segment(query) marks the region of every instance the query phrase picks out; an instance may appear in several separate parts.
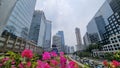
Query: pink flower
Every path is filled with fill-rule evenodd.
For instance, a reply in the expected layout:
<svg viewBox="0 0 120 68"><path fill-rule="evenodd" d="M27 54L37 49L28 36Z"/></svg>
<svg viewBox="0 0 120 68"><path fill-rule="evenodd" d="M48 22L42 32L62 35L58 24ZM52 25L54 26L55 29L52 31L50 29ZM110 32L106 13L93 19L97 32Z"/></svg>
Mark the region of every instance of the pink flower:
<svg viewBox="0 0 120 68"><path fill-rule="evenodd" d="M115 67L118 67L119 66L119 62L115 60L113 60L112 63Z"/></svg>
<svg viewBox="0 0 120 68"><path fill-rule="evenodd" d="M50 64L51 62L54 66L58 65L58 62L56 60L50 60Z"/></svg>
<svg viewBox="0 0 120 68"><path fill-rule="evenodd" d="M35 68L43 68L44 66L42 61L41 60L37 60L37 67Z"/></svg>
<svg viewBox="0 0 120 68"><path fill-rule="evenodd" d="M66 63L67 60L64 56L60 56L60 63Z"/></svg>
<svg viewBox="0 0 120 68"><path fill-rule="evenodd" d="M60 60L61 68L66 68L66 64L67 60L64 56L60 56Z"/></svg>
<svg viewBox="0 0 120 68"><path fill-rule="evenodd" d="M44 68L50 68L50 65L47 63L45 63Z"/></svg>
<svg viewBox="0 0 120 68"><path fill-rule="evenodd" d="M15 65L11 65L13 66L10 68L16 68Z"/></svg>
<svg viewBox="0 0 120 68"><path fill-rule="evenodd" d="M25 49L22 53L22 57L26 57L31 59L33 56L33 54L31 50Z"/></svg>
<svg viewBox="0 0 120 68"><path fill-rule="evenodd" d="M6 57L2 59L2 62L8 61L9 59L10 58L6 58Z"/></svg>
<svg viewBox="0 0 120 68"><path fill-rule="evenodd" d="M63 56L64 54L64 52L60 52L60 56Z"/></svg>
<svg viewBox="0 0 120 68"><path fill-rule="evenodd" d="M51 52L51 56L56 57L57 56L56 52L52 51L54 52Z"/></svg>
<svg viewBox="0 0 120 68"><path fill-rule="evenodd" d="M0 63L0 67L2 67L3 64Z"/></svg>
<svg viewBox="0 0 120 68"><path fill-rule="evenodd" d="M30 68L31 66L31 62L29 62L31 61L27 62L26 66Z"/></svg>
<svg viewBox="0 0 120 68"><path fill-rule="evenodd" d="M11 64L14 65L15 63L15 61L12 61Z"/></svg>
<svg viewBox="0 0 120 68"><path fill-rule="evenodd" d="M69 64L70 68L75 68L75 62L74 61L70 61Z"/></svg>
<svg viewBox="0 0 120 68"><path fill-rule="evenodd" d="M42 54L42 59L45 60L47 60L51 58L50 53L48 52L44 52L43 56Z"/></svg>
<svg viewBox="0 0 120 68"><path fill-rule="evenodd" d="M24 66L21 62L18 66L20 68L24 68Z"/></svg>

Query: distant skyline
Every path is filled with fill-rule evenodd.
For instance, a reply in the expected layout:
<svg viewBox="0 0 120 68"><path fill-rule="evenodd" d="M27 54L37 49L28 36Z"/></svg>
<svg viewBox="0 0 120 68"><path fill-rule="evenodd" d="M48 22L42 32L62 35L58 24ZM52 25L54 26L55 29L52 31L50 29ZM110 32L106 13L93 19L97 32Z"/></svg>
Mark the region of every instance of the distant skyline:
<svg viewBox="0 0 120 68"><path fill-rule="evenodd" d="M83 40L83 35L85 34L86 30L86 26L95 14L105 1L106 0L37 0L36 9L39 10L43 10L45 13L45 15L47 19L52 21L52 35L54 35L58 32L56 31L62 30L64 31L65 39L66 46L67 45L73 46L77 44L76 40L75 29L76 27L80 28L82 40Z"/></svg>

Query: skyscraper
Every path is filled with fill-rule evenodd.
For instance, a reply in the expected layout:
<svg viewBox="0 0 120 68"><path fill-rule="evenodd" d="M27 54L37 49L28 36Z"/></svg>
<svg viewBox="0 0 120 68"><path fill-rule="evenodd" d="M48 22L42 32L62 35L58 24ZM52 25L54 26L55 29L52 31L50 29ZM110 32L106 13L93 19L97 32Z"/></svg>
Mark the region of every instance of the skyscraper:
<svg viewBox="0 0 120 68"><path fill-rule="evenodd" d="M57 35L61 36L62 45L62 49L63 53L65 50L64 49L65 43L64 36L64 32L62 31L58 31Z"/></svg>
<svg viewBox="0 0 120 68"><path fill-rule="evenodd" d="M120 10L120 0L108 0L111 7L114 12L119 12Z"/></svg>
<svg viewBox="0 0 120 68"><path fill-rule="evenodd" d="M29 39L35 41L35 43L39 46L43 47L44 43L43 45L45 38L46 24L46 19L43 11L36 10L34 13L31 25L29 35Z"/></svg>
<svg viewBox="0 0 120 68"><path fill-rule="evenodd" d="M76 47L78 52L78 50L81 50L82 45L82 41L81 37L80 30L81 29L77 28L75 30L77 43L77 47Z"/></svg>
<svg viewBox="0 0 120 68"><path fill-rule="evenodd" d="M77 28L75 30L77 42L78 45L81 45L82 43L81 37L80 30L81 29Z"/></svg>
<svg viewBox="0 0 120 68"><path fill-rule="evenodd" d="M13 9L14 9L15 5L17 2L17 0L0 0L0 36L3 31L3 28L6 26L8 19L11 14Z"/></svg>
<svg viewBox="0 0 120 68"><path fill-rule="evenodd" d="M44 46L43 46L45 51L49 51L51 47L51 39L52 29L52 25L51 21L47 20L46 22L46 26L45 37Z"/></svg>
<svg viewBox="0 0 120 68"><path fill-rule="evenodd" d="M59 35L55 35L53 36L53 40L52 44L55 45L58 50L58 52L61 52L62 50L62 45L61 36Z"/></svg>
<svg viewBox="0 0 120 68"><path fill-rule="evenodd" d="M17 2L13 9L11 14L10 15L8 21L7 19L7 23L6 26L4 30L6 30L11 33L19 37L21 37L25 39L29 36L28 35L30 27L33 14L35 8L36 0L17 0Z"/></svg>
<svg viewBox="0 0 120 68"><path fill-rule="evenodd" d="M88 46L90 43L90 41L88 33L86 32L83 38L84 44L86 46Z"/></svg>
<svg viewBox="0 0 120 68"><path fill-rule="evenodd" d="M106 32L105 27L105 26L109 24L108 19L109 15L110 17L112 13L113 15L113 11L110 6L108 1L105 1L105 2L98 11L88 24L87 27L87 31L90 42L89 44L90 44L94 43L99 42L99 41L104 39L103 34Z"/></svg>

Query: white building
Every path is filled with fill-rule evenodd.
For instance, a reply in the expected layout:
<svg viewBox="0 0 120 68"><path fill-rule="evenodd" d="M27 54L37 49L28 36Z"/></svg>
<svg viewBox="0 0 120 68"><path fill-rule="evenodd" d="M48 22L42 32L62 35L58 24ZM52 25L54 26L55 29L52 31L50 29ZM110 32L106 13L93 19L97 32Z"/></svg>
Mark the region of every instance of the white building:
<svg viewBox="0 0 120 68"><path fill-rule="evenodd" d="M59 53L62 49L61 50L62 46L62 43L61 36L57 35L54 35L53 38L53 43L51 44L56 45L56 47L58 50Z"/></svg>
<svg viewBox="0 0 120 68"><path fill-rule="evenodd" d="M8 22L7 22L10 15L11 15L12 11L14 8L16 4L17 0L0 0L0 36L3 31L4 26L5 27Z"/></svg>

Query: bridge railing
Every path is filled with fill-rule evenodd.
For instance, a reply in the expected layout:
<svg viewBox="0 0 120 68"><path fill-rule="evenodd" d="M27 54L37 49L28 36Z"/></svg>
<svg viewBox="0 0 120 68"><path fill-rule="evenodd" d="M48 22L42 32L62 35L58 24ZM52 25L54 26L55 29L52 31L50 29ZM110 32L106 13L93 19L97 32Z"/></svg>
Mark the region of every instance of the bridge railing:
<svg viewBox="0 0 120 68"><path fill-rule="evenodd" d="M1 53L4 52L10 51L19 52L23 51L25 49L29 49L33 51L33 52L38 54L42 54L43 50L43 49L32 42L27 40L21 39L23 38L15 37L17 38L13 38L10 36L6 36L4 37L0 37L0 51Z"/></svg>

